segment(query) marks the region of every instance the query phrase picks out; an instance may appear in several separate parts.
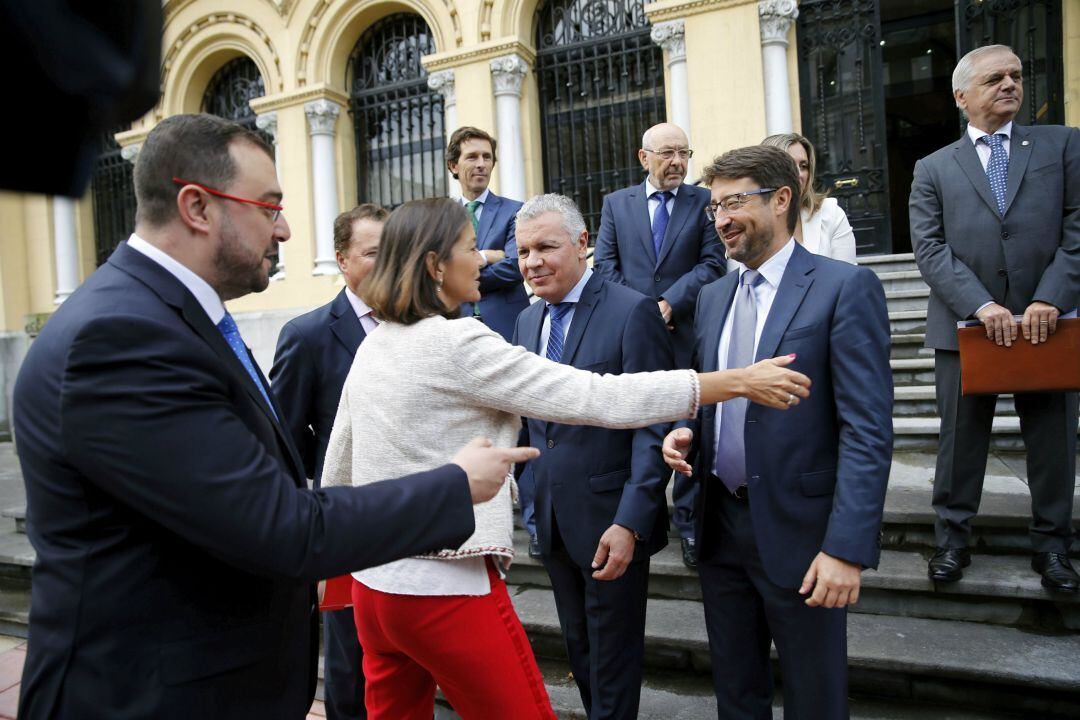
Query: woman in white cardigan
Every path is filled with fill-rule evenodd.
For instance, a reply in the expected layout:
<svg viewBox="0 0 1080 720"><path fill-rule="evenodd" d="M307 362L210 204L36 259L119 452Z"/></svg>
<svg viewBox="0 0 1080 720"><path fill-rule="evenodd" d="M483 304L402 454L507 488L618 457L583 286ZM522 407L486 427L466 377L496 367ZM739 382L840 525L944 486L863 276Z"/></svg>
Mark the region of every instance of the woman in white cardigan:
<svg viewBox="0 0 1080 720"><path fill-rule="evenodd" d="M764 139L761 144L780 148L788 152L795 161L799 171L801 204L800 221L795 230L795 238L810 252L851 263L856 263L856 247L854 233L843 210L835 199L817 191L814 186L815 179L816 157L813 146L808 139L798 133L775 134Z"/></svg>
<svg viewBox="0 0 1080 720"><path fill-rule="evenodd" d="M322 484L368 484L386 477L444 465L458 448L476 436L488 437L498 446L515 446L522 414L555 422L590 424L616 428L637 427L694 416L700 403L715 403L738 395L781 410L808 395L809 379L784 368L791 358L767 360L744 369L701 374L686 370L605 377L549 361L512 344L471 317L456 319L460 303L479 300L479 256L472 227L461 205L445 198L408 202L392 214L383 231L378 258L363 295L382 322L360 347L346 381L326 455ZM462 718L551 718L550 704L527 638L510 602L502 575L513 557L511 484L507 484L492 500L475 506L475 533L464 545L354 573L353 600L358 634L363 647L368 718L428 720L432 714L436 683Z"/></svg>

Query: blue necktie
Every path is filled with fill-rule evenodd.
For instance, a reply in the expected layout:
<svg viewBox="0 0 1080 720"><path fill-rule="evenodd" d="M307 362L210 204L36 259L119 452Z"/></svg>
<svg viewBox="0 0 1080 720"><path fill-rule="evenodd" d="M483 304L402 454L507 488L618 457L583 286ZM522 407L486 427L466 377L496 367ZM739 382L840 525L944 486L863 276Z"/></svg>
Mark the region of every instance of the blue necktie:
<svg viewBox="0 0 1080 720"><path fill-rule="evenodd" d="M652 229L652 237L657 261L659 261L662 245L670 217L667 208L667 201L671 197L671 193L664 191L658 191L650 197L659 199L659 204L653 216Z"/></svg>
<svg viewBox="0 0 1080 720"><path fill-rule="evenodd" d="M223 318L216 326L261 393L275 418L277 418L276 413L252 361L235 322L231 315L227 311Z"/></svg>
<svg viewBox="0 0 1080 720"><path fill-rule="evenodd" d="M1003 139L1008 136L1003 134L983 135L980 140L990 147L991 151L990 157L986 167L986 174L998 208L999 214L1003 216L1005 212L1005 197L1007 184L1008 156L1003 145Z"/></svg>
<svg viewBox="0 0 1080 720"><path fill-rule="evenodd" d="M713 471L732 493L746 483L745 450L745 417L748 401L744 398L733 398L721 403L721 421ZM757 316L756 297L753 289L765 279L757 271L748 269L742 274L733 309L734 315L729 340L727 369L743 368L753 363Z"/></svg>
<svg viewBox="0 0 1080 720"><path fill-rule="evenodd" d="M561 361L564 344L565 333L564 322L566 314L573 308L573 303L565 302L549 306L550 321L548 342L545 356L550 360L557 363Z"/></svg>

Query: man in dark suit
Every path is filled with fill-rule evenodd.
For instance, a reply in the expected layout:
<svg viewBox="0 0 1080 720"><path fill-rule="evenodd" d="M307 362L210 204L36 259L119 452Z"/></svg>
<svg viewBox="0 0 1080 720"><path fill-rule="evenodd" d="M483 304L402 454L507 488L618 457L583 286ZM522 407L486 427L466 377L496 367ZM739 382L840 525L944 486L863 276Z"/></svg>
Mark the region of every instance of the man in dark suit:
<svg viewBox="0 0 1080 720"><path fill-rule="evenodd" d="M360 297L360 286L375 264L382 228L388 214L384 208L370 204L362 204L340 215L334 222L334 242L337 261L345 280L345 286L331 302L292 320L282 328L270 377L273 393L283 412L284 421L304 461L305 474L319 488L324 459L344 383L359 345L378 324L371 310ZM324 616L324 666L326 715L329 720L366 717L362 655L351 608L327 612Z"/></svg>
<svg viewBox="0 0 1080 720"><path fill-rule="evenodd" d="M664 454L675 471L690 474L692 461L702 486L696 517L700 551L699 566L719 718L772 719L771 641L775 642L781 667L785 714L821 720L847 718L846 606L858 600L861 569L878 565L882 514L892 452L892 387L889 328L884 291L870 270L809 253L791 237L798 218L798 171L787 153L772 147L756 146L730 151L705 168L704 179L711 189L710 214L730 256L746 268L704 288L695 315L695 368L705 371L743 367L755 360L781 355L796 356L792 367L811 377L810 396L783 413L738 399L703 408L697 422L670 432L664 443Z"/></svg>
<svg viewBox="0 0 1080 720"><path fill-rule="evenodd" d="M586 711L590 719L636 718L639 701L650 556L666 545L667 518L665 488L669 472L660 453L666 423L628 431L558 424L527 420L528 441L542 453L524 468L535 487L535 515L543 562L549 574L570 663ZM554 361L605 374L673 369L673 355L668 333L654 300L633 290L605 280L587 268L588 233L581 214L570 199L554 194L538 196L527 202L517 215L517 248L521 272L540 300L519 316L514 342Z"/></svg>
<svg viewBox="0 0 1080 720"><path fill-rule="evenodd" d="M1075 312L1080 291L1080 130L1074 127L1014 125L1013 120L1023 101L1022 62L1007 46L980 47L961 58L953 75L954 98L968 120L967 132L957 141L916 163L909 205L912 244L919 268L930 289L925 346L935 349L936 394L941 428L933 498L937 550L927 565L930 579L943 582L957 581L970 561L971 524L979 505L997 396L962 396L956 322L975 318L984 324L988 337L1007 347L1018 339L1017 314L1024 340L1039 344L1054 332L1058 318ZM1048 589L1076 593L1080 580L1066 556L1071 542L1078 411L1077 392L1016 394L1015 403L1028 456L1028 475L1033 517L1028 532L1034 551L1032 565Z"/></svg>
<svg viewBox="0 0 1080 720"><path fill-rule="evenodd" d="M594 266L597 273L610 281L626 285L656 300L662 314L672 331L677 368L689 367L693 342L692 322L695 304L700 289L724 273L724 252L713 227L703 213L710 197L707 189L683 183L692 152L684 131L674 124L664 123L650 128L643 137L637 157L648 174L643 183L607 195L603 202L601 224L595 247ZM681 536L684 562L691 567L696 563L692 511L697 490L691 481L676 474L673 490L674 510L672 521Z"/></svg>
<svg viewBox="0 0 1080 720"><path fill-rule="evenodd" d="M476 242L485 263L480 272L481 299L478 304L464 303L461 307L461 316L474 315L509 341L512 336L517 315L529 305L516 257L514 217L522 202L494 195L488 188L497 158L497 140L485 131L472 127L461 127L450 137L445 156L447 167L460 184L462 205L466 208L476 234Z"/></svg>
<svg viewBox="0 0 1080 720"><path fill-rule="evenodd" d="M516 452L471 447L450 466L366 488L305 489L304 467L268 389L223 302L266 287L279 242L289 239L271 150L258 136L232 123L207 115L179 115L164 120L147 137L134 172L138 206L135 234L55 312L25 358L15 387L14 416L27 495L28 532L36 553L28 648L18 713L20 718L303 718L312 701L316 681L315 580L462 542L475 530L471 503L492 497Z"/></svg>

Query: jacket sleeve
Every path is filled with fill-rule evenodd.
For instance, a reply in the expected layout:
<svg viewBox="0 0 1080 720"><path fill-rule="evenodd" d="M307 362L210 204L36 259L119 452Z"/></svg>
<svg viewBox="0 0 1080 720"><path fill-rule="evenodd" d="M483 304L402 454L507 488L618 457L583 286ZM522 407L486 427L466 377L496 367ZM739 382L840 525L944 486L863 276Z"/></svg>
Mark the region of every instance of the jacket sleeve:
<svg viewBox="0 0 1080 720"><path fill-rule="evenodd" d="M593 259L593 268L602 277L613 282L626 285L627 283L621 269L618 248L618 241L613 209L612 208L612 196L610 194L603 199L601 217L601 225L595 243Z"/></svg>
<svg viewBox="0 0 1080 720"><path fill-rule="evenodd" d="M1064 196L1061 243L1055 254L1054 258L1044 272L1037 286L1033 299L1054 305L1065 313L1077 307L1080 284L1080 127L1067 128L1067 135L1063 154L1064 174Z"/></svg>
<svg viewBox="0 0 1080 720"><path fill-rule="evenodd" d="M315 366L302 333L291 321L283 327L279 336L273 364L269 377L272 391L282 411L282 421L293 440L301 456L307 478L315 478L317 446L316 438L312 427L314 399L316 390Z"/></svg>
<svg viewBox="0 0 1080 720"><path fill-rule="evenodd" d="M509 220L502 248L505 254L505 258L497 262L485 265L480 272L480 293L484 293L523 284L523 280L519 270L516 246L516 218L512 215Z"/></svg>
<svg viewBox="0 0 1080 720"><path fill-rule="evenodd" d="M697 297L701 289L724 274L726 266L726 251L717 234L714 225L706 219L703 211L699 211L701 216L689 239L698 245L698 258L696 264L686 273L661 294L661 298L667 300L673 311L673 319L684 322L689 322L693 316Z"/></svg>
<svg viewBox="0 0 1080 720"><path fill-rule="evenodd" d="M275 435L269 417L240 412L246 396L231 373L204 343L177 329L176 325L136 316L109 315L90 321L77 333L66 358L60 398L60 428L66 460L92 484L149 522L162 526L188 542L245 571L302 581L326 578L464 542L473 531L474 522L467 477L453 464L393 481L357 488L301 489L265 443Z"/></svg>

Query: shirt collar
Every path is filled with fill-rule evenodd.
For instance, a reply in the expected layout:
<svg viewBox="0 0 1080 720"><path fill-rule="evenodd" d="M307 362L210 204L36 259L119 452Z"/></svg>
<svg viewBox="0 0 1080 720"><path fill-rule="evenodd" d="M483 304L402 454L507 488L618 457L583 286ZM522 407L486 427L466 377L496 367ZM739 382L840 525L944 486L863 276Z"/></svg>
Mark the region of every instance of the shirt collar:
<svg viewBox="0 0 1080 720"><path fill-rule="evenodd" d="M155 262L172 275L191 292L215 326L223 319L226 310L217 292L202 278L170 255L133 233L128 240L128 246Z"/></svg>
<svg viewBox="0 0 1080 720"><path fill-rule="evenodd" d="M646 197L651 198L656 193L661 191L651 183L650 176L647 176L645 180L646 193ZM671 190L672 195L676 196L681 187L681 183L680 185Z"/></svg>
<svg viewBox="0 0 1080 720"><path fill-rule="evenodd" d="M967 127L967 134L973 143L977 143L980 138L986 135L991 134L969 123ZM1001 134L1006 136L1006 140L1011 139L1011 132L1013 123L1011 120L992 134Z"/></svg>
<svg viewBox="0 0 1080 720"><path fill-rule="evenodd" d="M480 204L481 206L485 206L487 204L490 193L490 189L488 188L480 195L476 199ZM470 201L463 196L461 196L460 199L462 205L464 206L468 205Z"/></svg>
<svg viewBox="0 0 1080 720"><path fill-rule="evenodd" d="M567 294L559 304L568 303L578 303L585 287L593 273L592 268L586 267L582 276L572 289ZM547 303L548 307L552 307L552 303Z"/></svg>
<svg viewBox="0 0 1080 720"><path fill-rule="evenodd" d="M792 237L779 251L760 266L757 270L773 288L778 288L795 247L795 242ZM744 266L741 271L742 274L748 269Z"/></svg>
<svg viewBox="0 0 1080 720"><path fill-rule="evenodd" d="M346 285L345 290L346 296L350 303L358 318L361 318L373 312L372 309L358 296L352 292L350 288Z"/></svg>

